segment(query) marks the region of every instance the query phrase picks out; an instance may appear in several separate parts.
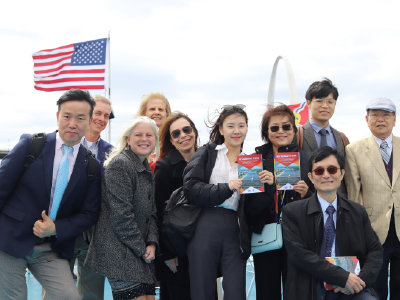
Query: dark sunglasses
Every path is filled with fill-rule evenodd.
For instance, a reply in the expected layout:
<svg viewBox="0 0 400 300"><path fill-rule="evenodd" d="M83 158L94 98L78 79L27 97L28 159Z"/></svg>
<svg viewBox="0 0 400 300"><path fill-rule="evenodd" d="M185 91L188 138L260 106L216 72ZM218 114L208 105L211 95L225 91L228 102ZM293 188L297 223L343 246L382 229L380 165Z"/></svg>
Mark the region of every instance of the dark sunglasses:
<svg viewBox="0 0 400 300"><path fill-rule="evenodd" d="M331 166L327 168L326 169L328 172L328 173L332 175L337 173L337 172L340 168L333 166ZM320 176L324 174L325 171L325 168L320 167L315 169L312 172L316 173L314 174Z"/></svg>
<svg viewBox="0 0 400 300"><path fill-rule="evenodd" d="M180 131L180 129L173 130L171 133L171 137L175 139L179 138L180 134L181 134L181 130L186 134L191 134L193 130L193 128L189 126L187 126L183 127Z"/></svg>
<svg viewBox="0 0 400 300"><path fill-rule="evenodd" d="M246 106L243 104L237 104L235 105L224 105L222 108L225 110L232 110L234 107L238 109L239 110L243 110Z"/></svg>
<svg viewBox="0 0 400 300"><path fill-rule="evenodd" d="M285 124L281 126L284 131L290 131L292 129L292 125L290 124ZM279 130L280 126L276 125L272 125L274 126L270 126L271 133L272 132L277 132Z"/></svg>

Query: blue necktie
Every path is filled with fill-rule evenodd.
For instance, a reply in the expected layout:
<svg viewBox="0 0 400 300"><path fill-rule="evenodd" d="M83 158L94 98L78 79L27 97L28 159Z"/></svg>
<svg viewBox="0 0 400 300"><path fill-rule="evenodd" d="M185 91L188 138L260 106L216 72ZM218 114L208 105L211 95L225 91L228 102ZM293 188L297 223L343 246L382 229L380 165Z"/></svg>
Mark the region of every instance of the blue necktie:
<svg viewBox="0 0 400 300"><path fill-rule="evenodd" d="M320 147L328 146L327 143L327 136L326 138L327 133L326 129L322 128L323 129L320 129L319 133L321 134L321 138Z"/></svg>
<svg viewBox="0 0 400 300"><path fill-rule="evenodd" d="M68 183L69 169L69 162L68 157L73 148L68 146L64 144L63 146L64 148L64 154L61 160L60 165L58 171L55 190L54 192L50 215L49 216L53 221L56 220L57 213L62 199L63 195Z"/></svg>
<svg viewBox="0 0 400 300"><path fill-rule="evenodd" d="M381 144L382 152L381 152L383 160L385 161L386 165L388 165L390 158L390 157L387 151L388 143L385 141L384 140Z"/></svg>
<svg viewBox="0 0 400 300"><path fill-rule="evenodd" d="M326 239L325 244L325 257L331 257L331 253L333 244L335 237L335 228L333 218L333 213L335 212L335 208L331 205L329 205L326 210L329 216L328 217L325 224L325 235Z"/></svg>

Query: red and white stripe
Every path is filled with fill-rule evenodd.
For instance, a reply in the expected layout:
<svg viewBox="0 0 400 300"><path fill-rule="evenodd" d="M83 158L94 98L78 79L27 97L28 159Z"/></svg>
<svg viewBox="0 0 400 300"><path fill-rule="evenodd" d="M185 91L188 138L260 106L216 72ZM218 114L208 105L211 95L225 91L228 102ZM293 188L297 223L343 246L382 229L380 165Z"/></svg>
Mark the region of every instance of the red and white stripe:
<svg viewBox="0 0 400 300"><path fill-rule="evenodd" d="M71 66L71 57L75 52L73 44L69 45L47 50L42 50L33 54L35 89L48 92L68 90L72 88L89 89L105 89L105 65L75 66Z"/></svg>

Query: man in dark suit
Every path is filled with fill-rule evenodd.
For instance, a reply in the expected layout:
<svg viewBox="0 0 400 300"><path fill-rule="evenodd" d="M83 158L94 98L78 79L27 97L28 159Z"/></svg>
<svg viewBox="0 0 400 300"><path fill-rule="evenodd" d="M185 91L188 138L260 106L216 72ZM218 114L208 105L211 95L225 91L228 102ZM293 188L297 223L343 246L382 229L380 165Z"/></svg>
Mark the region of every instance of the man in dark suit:
<svg viewBox="0 0 400 300"><path fill-rule="evenodd" d="M76 240L75 245L74 256L70 263L71 269L73 271L75 259L78 259L78 290L83 300L95 299L100 300L104 300L104 289L105 277L92 271L83 265L86 258L93 230L93 226L89 231L79 235ZM104 162L108 153L112 150L113 146L100 137L101 133L107 126L112 110L110 101L106 98L100 95L94 95L93 97L96 103L89 129L81 141L82 144L93 153L100 163L101 171L102 175L104 171Z"/></svg>
<svg viewBox="0 0 400 300"><path fill-rule="evenodd" d="M288 272L284 295L286 299L311 299L342 300L346 299L361 300L379 299L372 285L377 277L383 261L383 249L372 227L365 208L359 204L339 196L337 192L344 175L344 157L335 149L325 146L313 152L309 160L309 177L315 186L316 192L308 199L293 202L284 206L282 220L284 244L288 255ZM357 256L361 269L359 275L347 271L338 266L332 264L324 258L339 256ZM326 291L324 285L324 281L337 286L334 290Z"/></svg>
<svg viewBox="0 0 400 300"><path fill-rule="evenodd" d="M325 80L313 82L308 89L305 96L307 103L307 105L311 112L311 119L303 125L304 133L302 149L307 152L310 153L320 147L327 146L337 149L339 153L345 156L345 147L343 137L348 145L349 142L346 136L342 137L340 133L330 125L329 121L335 111L336 104L339 94L337 89L328 78L323 79ZM338 190L339 195L347 199L346 186L343 180L342 183Z"/></svg>
<svg viewBox="0 0 400 300"><path fill-rule="evenodd" d="M74 283L68 261L72 258L76 236L92 227L98 219L99 208L101 171L98 165L93 179L89 183L86 170L89 160L94 160L80 143L89 126L95 102L87 91L73 89L63 94L57 102L58 108L57 117L58 131L48 134L41 152L26 170L24 166L30 149L32 136L28 134L22 135L18 143L3 160L0 170L0 299L27 299L27 289L25 279L26 267L30 270L52 299L81 299Z"/></svg>

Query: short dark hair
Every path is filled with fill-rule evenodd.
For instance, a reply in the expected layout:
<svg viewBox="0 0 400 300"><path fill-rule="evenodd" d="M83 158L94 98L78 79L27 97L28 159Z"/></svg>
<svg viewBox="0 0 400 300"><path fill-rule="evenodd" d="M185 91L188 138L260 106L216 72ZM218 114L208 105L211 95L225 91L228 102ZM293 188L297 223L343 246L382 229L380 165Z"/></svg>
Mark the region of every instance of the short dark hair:
<svg viewBox="0 0 400 300"><path fill-rule="evenodd" d="M344 169L345 167L345 159L343 155L341 154L335 149L328 146L324 146L324 147L319 148L312 152L309 158L309 172L311 173L313 169L313 164L323 160L324 159L332 155L334 155L339 163L340 169Z"/></svg>
<svg viewBox="0 0 400 300"><path fill-rule="evenodd" d="M297 132L297 128L295 122L295 117L293 111L286 105L282 104L280 105L275 107L272 105L267 105L267 111L264 113L261 124L261 136L263 141L268 142L269 142L268 130L271 117L276 116L288 116L291 123L295 135Z"/></svg>
<svg viewBox="0 0 400 300"><path fill-rule="evenodd" d="M96 103L93 98L87 90L75 89L70 89L61 96L57 102L58 108L58 112L60 112L61 108L61 104L68 101L85 101L89 103L90 107L89 117L91 118L93 113L94 108L96 104Z"/></svg>
<svg viewBox="0 0 400 300"><path fill-rule="evenodd" d="M223 144L225 140L223 134L222 136L218 128L222 128L223 124L223 123L227 117L231 115L238 114L244 116L246 123L247 126L248 124L248 118L246 113L243 109L239 109L235 106L233 106L232 109L228 110L223 109L219 114L219 115L216 121L212 121L209 119L208 123L210 124L208 125L206 124L207 127L211 129L210 134L210 144L215 144L219 145ZM215 112L218 114L218 111Z"/></svg>
<svg viewBox="0 0 400 300"><path fill-rule="evenodd" d="M170 128L173 122L177 121L177 120L182 118L188 121L195 133L195 142L194 147L196 152L198 146L197 142L198 138L198 131L193 122L187 115L179 111L173 111L169 116L164 122L160 129L159 133L160 149L160 159L161 159L169 155L175 148L175 147L171 142Z"/></svg>
<svg viewBox="0 0 400 300"><path fill-rule="evenodd" d="M332 93L334 99L337 100L339 95L338 90L333 84L331 80L325 77L323 81L317 81L311 84L307 91L305 96L306 100L310 100L310 101L314 98L319 99L327 97L328 95Z"/></svg>

